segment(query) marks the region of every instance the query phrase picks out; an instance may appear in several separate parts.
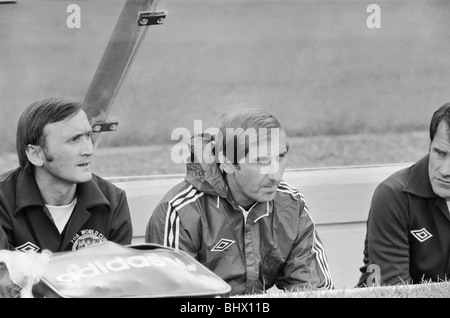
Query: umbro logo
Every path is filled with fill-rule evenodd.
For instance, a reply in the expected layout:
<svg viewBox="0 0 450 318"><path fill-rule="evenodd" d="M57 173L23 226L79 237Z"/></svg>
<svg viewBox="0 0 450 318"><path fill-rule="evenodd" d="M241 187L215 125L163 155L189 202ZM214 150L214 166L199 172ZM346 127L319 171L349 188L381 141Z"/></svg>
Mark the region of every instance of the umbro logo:
<svg viewBox="0 0 450 318"><path fill-rule="evenodd" d="M40 248L36 245L30 242L27 242L15 248L17 250L24 252L28 251L32 251L36 252L40 250Z"/></svg>
<svg viewBox="0 0 450 318"><path fill-rule="evenodd" d="M423 242L432 237L433 235L430 233L424 228L423 228L419 230L413 230L409 232L415 237L415 238L421 242Z"/></svg>
<svg viewBox="0 0 450 318"><path fill-rule="evenodd" d="M235 241L227 239L222 238L211 250L212 251L223 251L225 250L233 244L235 243Z"/></svg>

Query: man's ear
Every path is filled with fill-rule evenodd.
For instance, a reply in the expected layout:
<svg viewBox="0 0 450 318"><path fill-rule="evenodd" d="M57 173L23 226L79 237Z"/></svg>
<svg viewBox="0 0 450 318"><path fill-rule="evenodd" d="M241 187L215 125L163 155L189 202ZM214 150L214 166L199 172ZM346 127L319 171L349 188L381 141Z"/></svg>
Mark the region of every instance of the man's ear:
<svg viewBox="0 0 450 318"><path fill-rule="evenodd" d="M42 157L42 148L39 146L33 145L29 144L31 145L28 145L25 151L28 159L34 166L39 166L37 167L43 166L44 162L43 158Z"/></svg>
<svg viewBox="0 0 450 318"><path fill-rule="evenodd" d="M221 168L225 173L230 174L230 175L235 173L235 171L237 168L237 166L232 163L226 162L225 163L221 163Z"/></svg>

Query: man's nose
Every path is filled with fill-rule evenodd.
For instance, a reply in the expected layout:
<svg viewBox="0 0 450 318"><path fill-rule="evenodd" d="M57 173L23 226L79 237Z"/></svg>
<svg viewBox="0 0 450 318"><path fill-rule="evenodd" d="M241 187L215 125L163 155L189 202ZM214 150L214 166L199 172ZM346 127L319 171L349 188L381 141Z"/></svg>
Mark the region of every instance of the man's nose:
<svg viewBox="0 0 450 318"><path fill-rule="evenodd" d="M268 175L269 179L274 180L272 181L280 182L282 179L282 173L279 168L277 173L270 174Z"/></svg>
<svg viewBox="0 0 450 318"><path fill-rule="evenodd" d="M82 140L81 154L85 156L92 156L94 152L94 148L93 143L91 138L87 136L85 136Z"/></svg>
<svg viewBox="0 0 450 318"><path fill-rule="evenodd" d="M270 166L270 169L267 174L268 178L274 181L278 182L282 180L283 170L278 160L273 160Z"/></svg>

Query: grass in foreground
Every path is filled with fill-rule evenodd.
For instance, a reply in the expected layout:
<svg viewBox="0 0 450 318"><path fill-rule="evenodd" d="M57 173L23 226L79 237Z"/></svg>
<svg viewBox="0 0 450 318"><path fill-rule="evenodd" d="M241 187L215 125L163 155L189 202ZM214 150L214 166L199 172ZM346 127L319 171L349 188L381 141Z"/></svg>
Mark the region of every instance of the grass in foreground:
<svg viewBox="0 0 450 318"><path fill-rule="evenodd" d="M450 282L445 281L438 283L429 283L425 282L420 284L410 285L383 286L377 287L342 289L327 291L313 291L291 292L285 292L281 290L272 290L265 294L261 294L238 296L236 297L251 298L450 298Z"/></svg>

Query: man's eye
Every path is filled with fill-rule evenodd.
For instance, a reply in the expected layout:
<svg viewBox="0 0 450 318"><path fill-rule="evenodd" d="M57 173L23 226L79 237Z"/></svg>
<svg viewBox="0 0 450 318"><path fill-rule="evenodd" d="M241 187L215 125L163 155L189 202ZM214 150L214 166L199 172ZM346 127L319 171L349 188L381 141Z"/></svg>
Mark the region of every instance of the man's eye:
<svg viewBox="0 0 450 318"><path fill-rule="evenodd" d="M441 151L437 150L434 152L436 152L438 156L443 157L445 157L447 155L446 152Z"/></svg>

